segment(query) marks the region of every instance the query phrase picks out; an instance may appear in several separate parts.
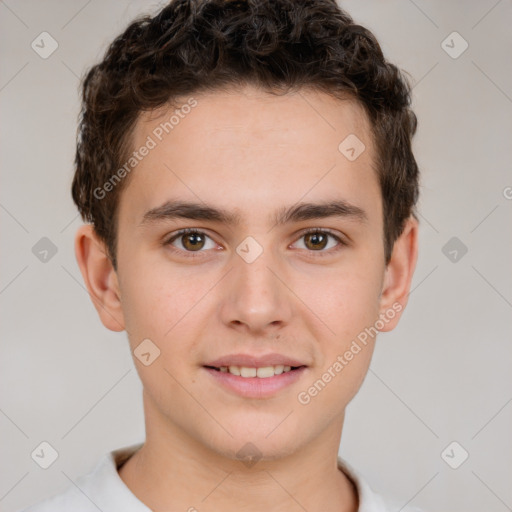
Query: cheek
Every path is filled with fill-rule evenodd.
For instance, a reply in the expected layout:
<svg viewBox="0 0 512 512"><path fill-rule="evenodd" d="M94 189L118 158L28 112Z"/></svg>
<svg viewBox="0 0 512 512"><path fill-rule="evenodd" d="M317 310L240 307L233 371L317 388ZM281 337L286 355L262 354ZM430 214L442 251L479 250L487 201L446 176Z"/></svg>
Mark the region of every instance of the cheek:
<svg viewBox="0 0 512 512"><path fill-rule="evenodd" d="M343 413L344 409L356 394L360 387L368 370L373 352L375 339L367 328L373 325L378 317L378 295L374 287L348 286L345 282L345 286L331 285L325 295L322 303L324 307L319 314L332 331L329 336L318 336L319 352L318 366L314 370L305 388L301 390L304 395L296 397L300 406L307 405L308 414L323 416L327 415L331 419Z"/></svg>
<svg viewBox="0 0 512 512"><path fill-rule="evenodd" d="M174 279L162 275L154 266L150 271L141 272L133 271L131 280L125 281L123 289L123 310L125 315L129 341L137 371L149 398L164 407L169 396L181 397L182 390L179 383L189 377L191 364L196 359L194 343L195 334L194 325L197 320L196 313L200 313L200 307L195 307L206 290L196 283L187 285L182 278ZM146 366L143 355L149 352L151 361ZM183 407L189 406L184 402Z"/></svg>
<svg viewBox="0 0 512 512"><path fill-rule="evenodd" d="M296 398L299 410L308 417L317 418L323 418L323 422L334 420L345 412L345 408L355 396L362 384L367 373L375 344L371 341L365 344L355 341L356 342L345 343L343 347L331 353L323 365L314 372L299 392Z"/></svg>
<svg viewBox="0 0 512 512"><path fill-rule="evenodd" d="M172 316L169 311L169 299L172 295L172 290L167 289L162 283L154 284L148 275L144 278L137 279L136 276L126 283L122 291L123 301L123 310L125 317L126 325L130 340L134 343L141 338L149 338L155 341L159 345L166 331L172 327Z"/></svg>
<svg viewBox="0 0 512 512"><path fill-rule="evenodd" d="M356 336L361 330L373 324L378 317L379 311L379 298L381 277L375 272L354 269L349 272L344 271L332 273L332 275L326 276L322 279L322 284L313 295L309 292L311 308L335 334L331 333L342 344Z"/></svg>
<svg viewBox="0 0 512 512"><path fill-rule="evenodd" d="M182 322L186 323L188 315L199 303L211 285L203 280L194 279L190 269L181 269L171 268L167 265L137 263L135 257L129 266L125 270L125 274L129 277L123 281L121 290L123 307L127 328L130 333L149 337L153 336L157 340L164 342L174 329L174 326L179 326Z"/></svg>

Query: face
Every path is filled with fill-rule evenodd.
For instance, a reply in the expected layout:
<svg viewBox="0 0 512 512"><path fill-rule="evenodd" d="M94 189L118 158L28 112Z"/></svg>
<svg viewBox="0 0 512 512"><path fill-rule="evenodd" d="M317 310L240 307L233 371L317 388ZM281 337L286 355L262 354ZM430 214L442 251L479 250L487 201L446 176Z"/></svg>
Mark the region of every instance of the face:
<svg viewBox="0 0 512 512"><path fill-rule="evenodd" d="M368 122L361 107L351 100L341 101L311 90L277 97L249 87L243 90L194 95L195 106L183 109L167 132L161 127L174 113L164 109L140 117L133 135L133 147L152 146L138 162L120 199L118 220L117 273L111 270L106 281L112 295L98 310L107 328L127 331L132 351L143 356L134 358L144 389L146 420L160 428L182 433L215 453L231 458L249 441L268 459L284 456L341 429L345 407L358 390L367 371L373 349L375 330L393 329L403 308L415 258L411 236L396 244L396 255L387 269L384 256L382 198L373 163L375 157ZM362 146L338 146L352 133L366 146L363 152L354 159ZM81 271L88 265L82 255Z"/></svg>

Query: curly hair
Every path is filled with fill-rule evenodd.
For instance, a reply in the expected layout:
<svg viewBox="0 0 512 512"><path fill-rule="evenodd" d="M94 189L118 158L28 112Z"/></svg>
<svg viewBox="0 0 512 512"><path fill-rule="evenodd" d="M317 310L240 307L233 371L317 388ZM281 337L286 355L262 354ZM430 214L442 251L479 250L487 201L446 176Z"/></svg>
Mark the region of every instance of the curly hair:
<svg viewBox="0 0 512 512"><path fill-rule="evenodd" d="M135 20L109 46L102 61L87 71L82 83L82 107L79 120L72 195L83 220L93 224L96 234L105 244L108 256L116 270L116 230L119 196L129 179L125 179L101 198L96 191L112 177L126 159L134 127L141 112L172 104L180 97L203 91L213 91L232 86L252 85L283 93L307 87L340 98L351 97L361 104L369 118L376 151L376 167L383 201L385 259L389 262L395 240L399 237L409 216L416 216L415 207L419 193L419 170L411 149L412 138L416 131L417 119L410 107L411 88L402 71L386 60L374 35L367 29L359 25L333 0L173 0L154 16L145 15Z"/></svg>

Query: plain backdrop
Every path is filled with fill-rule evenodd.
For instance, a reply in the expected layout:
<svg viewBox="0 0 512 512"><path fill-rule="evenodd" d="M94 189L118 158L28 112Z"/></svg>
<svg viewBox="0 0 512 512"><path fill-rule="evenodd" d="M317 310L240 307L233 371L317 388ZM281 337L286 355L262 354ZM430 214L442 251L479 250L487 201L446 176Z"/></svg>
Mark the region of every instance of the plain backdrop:
<svg viewBox="0 0 512 512"><path fill-rule="evenodd" d="M422 174L420 209L420 254L409 304L396 331L380 335L370 371L358 396L349 404L340 453L364 475L376 491L431 511L470 512L512 511L512 429L511 339L512 309L512 171L512 1L347 0L340 3L357 21L371 29L380 41L387 58L410 73L419 128L413 145ZM124 333L112 333L103 327L85 290L73 252L73 236L81 222L70 196L79 95L79 79L86 68L101 58L108 43L138 14L155 11L159 4L150 1L78 0L10 0L0 2L0 45L1 171L0 216L3 249L0 265L1 340L0 379L0 510L11 512L64 489L94 466L105 452L144 440L141 388ZM60 456L48 469L42 469L30 456L43 440L53 446ZM59 46L45 59L30 46L46 31ZM51 40L46 36L45 52L51 50Z"/></svg>

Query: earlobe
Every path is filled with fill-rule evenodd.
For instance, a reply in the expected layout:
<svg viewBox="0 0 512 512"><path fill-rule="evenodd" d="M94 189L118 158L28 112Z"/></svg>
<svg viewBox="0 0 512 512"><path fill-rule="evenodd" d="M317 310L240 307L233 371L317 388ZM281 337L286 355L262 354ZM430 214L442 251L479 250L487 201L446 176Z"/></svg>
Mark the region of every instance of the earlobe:
<svg viewBox="0 0 512 512"><path fill-rule="evenodd" d="M113 331L121 331L125 330L125 325L121 302L121 296L117 274L108 258L104 243L98 237L92 225L88 224L80 227L75 236L75 256L89 294L104 326Z"/></svg>
<svg viewBox="0 0 512 512"><path fill-rule="evenodd" d="M418 251L418 222L412 215L407 221L403 231L399 238L395 242L391 258L386 268L383 287L380 298L380 318L384 316L387 320L384 327L381 331L390 331L397 325L400 317L407 304L411 284L416 264Z"/></svg>

